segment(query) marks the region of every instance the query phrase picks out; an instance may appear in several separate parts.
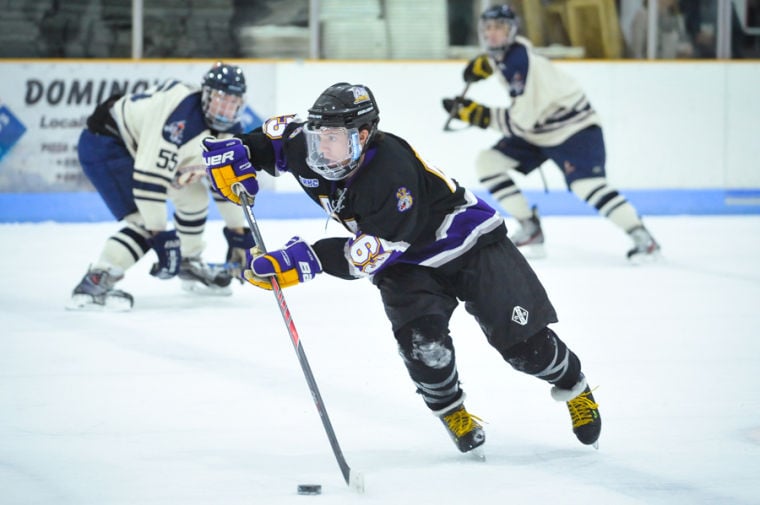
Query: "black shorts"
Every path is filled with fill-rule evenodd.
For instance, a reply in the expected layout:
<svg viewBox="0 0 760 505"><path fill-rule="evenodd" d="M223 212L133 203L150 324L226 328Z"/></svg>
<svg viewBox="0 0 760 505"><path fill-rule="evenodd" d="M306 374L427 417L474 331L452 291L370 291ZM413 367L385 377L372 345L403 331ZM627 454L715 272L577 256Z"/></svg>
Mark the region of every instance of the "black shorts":
<svg viewBox="0 0 760 505"><path fill-rule="evenodd" d="M501 351L532 336L548 325L557 321L556 313L542 285L532 268L513 244L505 236L498 241L469 252L457 260L454 268L437 269L405 264L394 265L373 280L380 290L385 310L395 332L421 316L441 316L448 321L460 300L465 302L465 309L475 317L492 346Z"/></svg>

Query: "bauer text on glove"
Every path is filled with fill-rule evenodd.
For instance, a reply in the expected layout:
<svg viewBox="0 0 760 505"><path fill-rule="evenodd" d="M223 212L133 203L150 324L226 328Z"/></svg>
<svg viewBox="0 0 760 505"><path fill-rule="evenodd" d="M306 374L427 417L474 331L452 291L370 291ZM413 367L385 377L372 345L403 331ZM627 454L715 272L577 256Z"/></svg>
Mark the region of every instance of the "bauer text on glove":
<svg viewBox="0 0 760 505"><path fill-rule="evenodd" d="M149 243L156 253L159 262L153 264L151 269L150 274L161 279L168 279L174 277L179 271L181 259L180 246L180 241L175 230L161 231L149 239Z"/></svg>
<svg viewBox="0 0 760 505"><path fill-rule="evenodd" d="M292 286L313 279L317 274L322 272L321 263L311 246L298 237L293 237L281 250L271 251L262 255L256 255L256 248L252 249L253 257L250 263L250 269L244 272L245 279L256 286L265 289L272 289L270 278L274 277L281 288Z"/></svg>
<svg viewBox="0 0 760 505"><path fill-rule="evenodd" d="M481 128L486 128L490 125L491 115L490 109L469 99L457 97L455 98L447 98L443 99L442 103L445 110L451 114L454 109L454 116L458 119Z"/></svg>
<svg viewBox="0 0 760 505"><path fill-rule="evenodd" d="M202 140L203 153L202 153L209 180L214 190L229 200L239 205L241 199L232 187L239 185L251 198L258 193L259 187L256 177L256 171L250 160L250 154L248 149L239 138L234 138L222 140L211 137Z"/></svg>
<svg viewBox="0 0 760 505"><path fill-rule="evenodd" d="M493 69L486 55L479 55L468 63L464 71L463 76L465 82L476 82L487 78L493 74Z"/></svg>

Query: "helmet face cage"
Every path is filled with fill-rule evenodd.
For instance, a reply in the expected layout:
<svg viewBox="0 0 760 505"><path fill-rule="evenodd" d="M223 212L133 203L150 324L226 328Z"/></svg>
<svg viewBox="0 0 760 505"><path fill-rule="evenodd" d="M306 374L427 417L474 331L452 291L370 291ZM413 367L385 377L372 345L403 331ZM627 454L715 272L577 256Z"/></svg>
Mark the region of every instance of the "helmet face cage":
<svg viewBox="0 0 760 505"><path fill-rule="evenodd" d="M245 79L241 67L225 64L218 62L205 74L202 86L202 105L205 119L207 124L211 129L222 132L229 130L237 123L244 103L244 95L246 91Z"/></svg>
<svg viewBox="0 0 760 505"><path fill-rule="evenodd" d="M328 126L312 127L307 123L304 128L307 145L307 155L306 162L310 168L328 180L334 181L346 178L357 166L363 150L361 145L359 132L358 128L332 127Z"/></svg>
<svg viewBox="0 0 760 505"><path fill-rule="evenodd" d="M479 22L478 29L482 44L485 50L498 59L502 56L504 51L513 43L517 34L519 27L519 21L514 11L507 5L499 5L490 7L481 14ZM503 31L503 36L499 37L499 33L494 33L495 30Z"/></svg>
<svg viewBox="0 0 760 505"><path fill-rule="evenodd" d="M371 91L365 86L346 83L339 83L330 87L321 94L309 110L308 120L304 129L306 133L308 152L306 161L310 168L329 180L340 180L348 176L358 165L364 148L368 145L377 129L379 118L379 112ZM362 129L368 129L369 133L362 147L359 136Z"/></svg>

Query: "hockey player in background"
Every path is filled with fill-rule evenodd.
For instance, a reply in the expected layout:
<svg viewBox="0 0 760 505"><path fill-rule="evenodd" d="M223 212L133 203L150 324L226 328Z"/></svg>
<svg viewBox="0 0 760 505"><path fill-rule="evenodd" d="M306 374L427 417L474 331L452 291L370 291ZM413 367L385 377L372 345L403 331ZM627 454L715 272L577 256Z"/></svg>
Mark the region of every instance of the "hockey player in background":
<svg viewBox="0 0 760 505"><path fill-rule="evenodd" d="M378 289L402 358L415 387L429 409L440 418L460 451L467 452L485 443L485 434L479 418L466 411L448 322L461 299L492 345L513 368L553 384L551 395L568 406L575 435L584 444L596 445L602 427L599 412L577 357L548 325L557 321L555 311L534 271L507 237L504 221L497 211L419 156L403 138L378 129L379 109L371 91L366 86L338 83L324 90L309 111L307 123L290 116L272 117L261 128L228 140L204 139L204 155L212 187L235 203L241 202L235 187L242 187L250 196L258 192L257 172L264 171L273 176L289 171L311 199L350 232L351 237L324 238L311 245L295 236L282 248L262 255L253 249L250 269L243 272L248 281L261 288L271 289L269 278L274 276L282 288L310 280L322 272L345 279L369 278Z"/></svg>
<svg viewBox="0 0 760 505"><path fill-rule="evenodd" d="M463 97L443 99L443 107L456 118L484 129L491 127L504 135L494 146L479 153L476 160L476 169L479 180L505 210L519 222L520 227L510 238L529 256L539 257L544 255L544 236L536 207L532 208L512 177L512 173L528 174L538 168L547 160L551 160L561 169L570 190L629 235L634 245L626 255L634 262L659 255L660 247L644 225L633 205L607 182L605 170L605 145L599 117L576 81L543 56L534 53L530 41L517 35L519 19L508 5L498 5L487 8L480 16L479 33L487 52L470 61L464 71L464 80L469 83L488 78L495 73L512 98L509 108L490 108Z"/></svg>
<svg viewBox="0 0 760 505"><path fill-rule="evenodd" d="M78 156L84 172L102 197L114 217L123 223L123 228L107 239L99 257L74 289L67 308L74 310L130 310L133 305L133 296L114 287L128 270L153 248L158 259L149 272L162 280L179 276L186 290L229 295L232 274L228 269L208 265L200 258L205 246L203 238L210 197L199 141L210 134L227 135L241 131L238 116L244 104L246 85L243 73L239 67L218 62L204 76L201 88L170 80L140 93L112 97L98 106L87 122L78 142ZM245 261L245 251L253 245L244 220L236 206L217 196L217 206L225 221L224 235L229 245L227 257L228 265ZM174 229L167 229L168 202L174 206Z"/></svg>

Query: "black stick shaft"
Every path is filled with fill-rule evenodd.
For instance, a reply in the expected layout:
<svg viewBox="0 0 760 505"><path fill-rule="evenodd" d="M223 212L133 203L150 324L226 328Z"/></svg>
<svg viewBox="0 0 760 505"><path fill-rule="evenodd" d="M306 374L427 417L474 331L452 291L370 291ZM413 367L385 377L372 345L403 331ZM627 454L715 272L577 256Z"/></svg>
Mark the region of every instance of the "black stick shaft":
<svg viewBox="0 0 760 505"><path fill-rule="evenodd" d="M451 110L448 118L444 125L443 130L446 131L450 131L451 129L450 124L456 115L457 108L455 103ZM469 89L471 83L467 82L463 90L458 98L463 99L467 93Z"/></svg>
<svg viewBox="0 0 760 505"><path fill-rule="evenodd" d="M351 470L342 452L310 366L300 338L284 296L283 291L275 277L270 277L272 288L279 308L298 358L312 397L319 414L328 439L345 481L348 486L351 480ZM249 226L257 247L266 254L266 249L252 209L253 202L252 198L242 191L240 197L246 220Z"/></svg>

